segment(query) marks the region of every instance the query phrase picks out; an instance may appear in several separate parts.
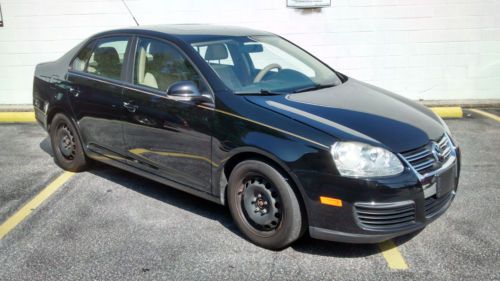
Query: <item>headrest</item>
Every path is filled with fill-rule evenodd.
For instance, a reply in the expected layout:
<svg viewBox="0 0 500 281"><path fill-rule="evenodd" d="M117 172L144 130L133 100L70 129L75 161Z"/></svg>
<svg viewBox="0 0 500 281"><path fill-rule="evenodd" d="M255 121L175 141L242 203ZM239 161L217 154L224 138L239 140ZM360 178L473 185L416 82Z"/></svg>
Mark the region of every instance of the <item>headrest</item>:
<svg viewBox="0 0 500 281"><path fill-rule="evenodd" d="M162 55L168 51L168 49L166 49L166 45L165 44L152 42L149 47L149 53L154 56L157 55Z"/></svg>
<svg viewBox="0 0 500 281"><path fill-rule="evenodd" d="M163 43L160 43L152 42L150 46L149 47L149 52L153 57L153 63L156 64L164 64L168 61L177 60L182 59L182 55L175 49L171 46L167 44Z"/></svg>
<svg viewBox="0 0 500 281"><path fill-rule="evenodd" d="M119 64L120 62L118 53L115 48L111 47L100 47L95 50L94 59L98 64Z"/></svg>
<svg viewBox="0 0 500 281"><path fill-rule="evenodd" d="M227 49L225 45L221 43L218 43L214 44L208 45L205 55L205 60L222 60L228 58L228 53Z"/></svg>

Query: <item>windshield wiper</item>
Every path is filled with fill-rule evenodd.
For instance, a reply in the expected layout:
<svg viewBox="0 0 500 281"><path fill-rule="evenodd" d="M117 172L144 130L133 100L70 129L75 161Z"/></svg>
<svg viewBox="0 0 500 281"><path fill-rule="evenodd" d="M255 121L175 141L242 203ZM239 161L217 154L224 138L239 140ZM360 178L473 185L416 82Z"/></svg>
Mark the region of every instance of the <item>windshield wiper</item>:
<svg viewBox="0 0 500 281"><path fill-rule="evenodd" d="M327 88L336 86L336 84L316 84L314 85L302 88L297 89L293 91L293 93L297 93L309 91L323 89L323 88Z"/></svg>
<svg viewBox="0 0 500 281"><path fill-rule="evenodd" d="M261 91L251 92L235 92L235 94L242 95L281 95L284 93L280 92L276 92L263 89L259 90Z"/></svg>

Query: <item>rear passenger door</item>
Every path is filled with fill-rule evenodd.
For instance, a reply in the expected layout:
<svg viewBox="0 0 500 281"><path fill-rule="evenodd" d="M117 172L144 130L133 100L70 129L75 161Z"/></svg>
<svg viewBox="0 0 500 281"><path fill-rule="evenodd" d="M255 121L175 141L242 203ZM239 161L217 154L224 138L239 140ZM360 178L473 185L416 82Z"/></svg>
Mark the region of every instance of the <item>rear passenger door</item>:
<svg viewBox="0 0 500 281"><path fill-rule="evenodd" d="M130 40L130 36L112 36L95 40L82 49L72 63L68 72L68 78L69 86L68 93L70 97L73 111L76 117L83 142L89 149L100 154L113 157L124 153L123 127L122 123L126 117L126 111L122 104L122 90L124 74L124 67Z"/></svg>
<svg viewBox="0 0 500 281"><path fill-rule="evenodd" d="M172 83L180 81L192 81L196 83L201 93L211 95L208 86L199 73L181 51L175 46L165 41L156 39L139 37L136 44L131 83L124 91L124 102L130 106L128 113L127 122L124 126L124 137L129 156L135 159L133 165L139 168L156 174L168 179L199 190L210 192L211 182L211 171L218 166L211 161L211 127L213 111L198 107L196 104L170 99L166 94L167 89Z"/></svg>

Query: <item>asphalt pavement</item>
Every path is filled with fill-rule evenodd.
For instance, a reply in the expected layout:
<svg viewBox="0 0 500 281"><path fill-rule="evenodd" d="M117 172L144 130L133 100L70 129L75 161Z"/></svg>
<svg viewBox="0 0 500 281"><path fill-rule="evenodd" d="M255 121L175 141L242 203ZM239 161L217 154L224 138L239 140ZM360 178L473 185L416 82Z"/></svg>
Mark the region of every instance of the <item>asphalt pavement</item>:
<svg viewBox="0 0 500 281"><path fill-rule="evenodd" d="M444 215L420 232L394 239L398 250L409 268L400 270L390 268L378 245L359 245L327 242L305 237L284 251L271 251L257 247L241 237L226 208L129 173L101 164L94 165L91 170L74 175L51 196L0 240L0 280L299 280L392 280L415 279L438 280L500 280L500 172L500 122L469 112L466 118L446 121L461 147L463 155L462 171L457 197ZM37 124L0 124L0 225L62 172L53 162L46 133Z"/></svg>

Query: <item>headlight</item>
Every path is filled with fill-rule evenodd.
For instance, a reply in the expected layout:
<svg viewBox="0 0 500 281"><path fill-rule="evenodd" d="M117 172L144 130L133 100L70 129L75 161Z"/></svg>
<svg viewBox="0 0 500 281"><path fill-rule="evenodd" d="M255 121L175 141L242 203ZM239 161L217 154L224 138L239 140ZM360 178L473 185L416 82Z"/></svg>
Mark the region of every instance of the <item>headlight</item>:
<svg viewBox="0 0 500 281"><path fill-rule="evenodd" d="M391 152L385 149L358 142L337 142L332 146L331 151L336 167L342 176L357 177L378 177L394 175L401 173L404 169L404 168L400 160Z"/></svg>

